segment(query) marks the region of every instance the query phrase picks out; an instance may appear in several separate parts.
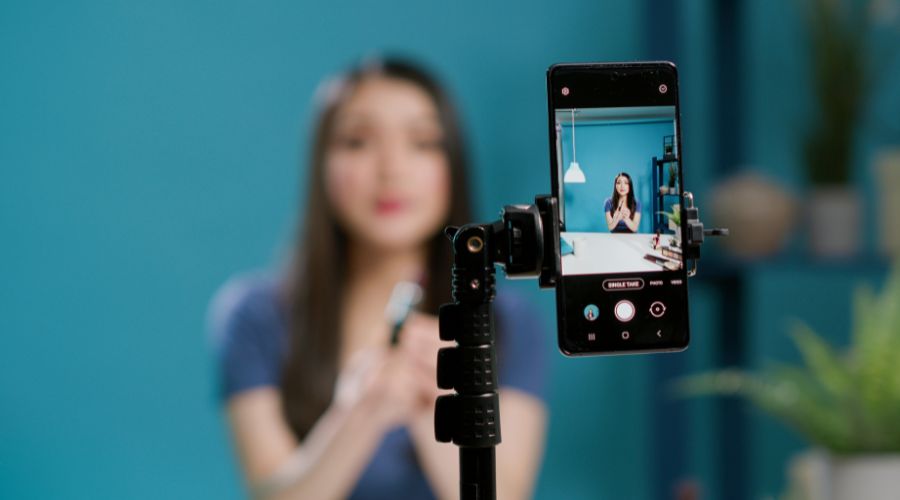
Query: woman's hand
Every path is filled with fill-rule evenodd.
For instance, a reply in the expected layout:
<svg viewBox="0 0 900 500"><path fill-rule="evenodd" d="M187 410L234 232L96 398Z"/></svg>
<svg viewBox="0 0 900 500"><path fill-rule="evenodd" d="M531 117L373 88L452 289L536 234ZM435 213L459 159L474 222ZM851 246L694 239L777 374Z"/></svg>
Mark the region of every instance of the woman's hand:
<svg viewBox="0 0 900 500"><path fill-rule="evenodd" d="M620 218L625 219L630 219L631 217L631 212L628 207L623 205L619 210Z"/></svg>
<svg viewBox="0 0 900 500"><path fill-rule="evenodd" d="M605 213L608 230L613 231L620 221L620 217L619 208L617 207L615 211L611 215L609 211Z"/></svg>
<svg viewBox="0 0 900 500"><path fill-rule="evenodd" d="M413 313L408 318L401 332L399 348L408 355L412 361L419 384L419 395L421 399L422 407L430 411L433 407L435 400L443 391L437 388L436 376L437 366L437 356L439 348L454 346L453 342L444 341L440 339L438 317L417 313Z"/></svg>
<svg viewBox="0 0 900 500"><path fill-rule="evenodd" d="M353 355L339 374L332 404L299 444L284 421L281 397L276 388L264 388L247 391L234 397L229 403L229 416L247 478L260 495L276 498L346 498L387 431L402 424L410 428L417 442L436 450L440 444L433 439L433 405L438 392L436 385L436 351L446 343L439 340L437 318L421 315L412 315L401 333L401 344L392 348L387 346L386 337L382 346L362 349ZM447 464L455 465L455 447L442 445L437 454L441 456L440 466L433 469L446 476ZM455 481L450 480L443 488L455 488Z"/></svg>
<svg viewBox="0 0 900 500"><path fill-rule="evenodd" d="M401 349L393 349L389 347L367 348L355 354L338 377L334 404L339 408L346 409L361 408L386 430L394 426L406 424L421 410L421 386L419 370L413 356Z"/></svg>
<svg viewBox="0 0 900 500"><path fill-rule="evenodd" d="M631 216L625 219L625 223L628 228L631 232L638 232L640 222L641 218L641 214L639 210Z"/></svg>
<svg viewBox="0 0 900 500"><path fill-rule="evenodd" d="M338 377L334 404L347 409L356 405L364 405L388 427L407 423L424 413L430 413L436 398L441 392L436 386L436 373L437 353L441 347L452 346L452 342L441 341L439 337L439 323L437 317L414 313L407 319L400 333L398 346L364 349L353 356Z"/></svg>
<svg viewBox="0 0 900 500"><path fill-rule="evenodd" d="M399 349L392 349L386 346L361 350L351 357L339 374L332 402L299 444L285 420L281 396L276 388L268 387L249 390L234 396L229 402L229 417L246 476L257 497L277 499L316 498L335 499L347 497L388 430L394 427L411 423L419 412L419 383L412 357Z"/></svg>

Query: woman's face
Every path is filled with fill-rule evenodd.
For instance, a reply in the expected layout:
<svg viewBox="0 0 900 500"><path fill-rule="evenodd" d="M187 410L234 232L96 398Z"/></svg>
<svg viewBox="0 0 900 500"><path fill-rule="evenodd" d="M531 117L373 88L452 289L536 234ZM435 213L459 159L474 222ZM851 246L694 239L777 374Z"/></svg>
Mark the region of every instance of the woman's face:
<svg viewBox="0 0 900 500"><path fill-rule="evenodd" d="M444 132L440 124L435 103L423 89L408 81L383 77L370 77L359 84L349 99L338 108L325 159L325 188L332 207L351 240L380 249L401 250L421 245L439 229L446 219L450 204L450 176L448 160L443 148Z"/></svg>
<svg viewBox="0 0 900 500"><path fill-rule="evenodd" d="M615 186L617 193L621 196L625 196L629 193L630 189L630 183L628 179L624 176L618 176L615 182Z"/></svg>

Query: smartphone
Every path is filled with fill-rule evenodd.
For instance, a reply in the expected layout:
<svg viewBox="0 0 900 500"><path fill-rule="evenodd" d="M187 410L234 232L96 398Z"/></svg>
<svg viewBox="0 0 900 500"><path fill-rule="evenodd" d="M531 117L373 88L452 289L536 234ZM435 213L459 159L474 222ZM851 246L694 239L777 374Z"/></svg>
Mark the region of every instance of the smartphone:
<svg viewBox="0 0 900 500"><path fill-rule="evenodd" d="M687 275L682 249L685 232L683 186L683 146L681 141L677 70L671 62L557 64L548 69L549 134L551 151L551 179L553 194L557 199L560 247L556 290L559 349L569 356L674 351L686 349L689 342Z"/></svg>

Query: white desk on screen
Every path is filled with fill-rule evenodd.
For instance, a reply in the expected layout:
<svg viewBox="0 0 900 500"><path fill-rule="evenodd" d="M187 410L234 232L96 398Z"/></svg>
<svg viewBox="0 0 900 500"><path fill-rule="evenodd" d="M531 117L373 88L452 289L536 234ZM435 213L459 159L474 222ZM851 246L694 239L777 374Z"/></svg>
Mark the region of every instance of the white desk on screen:
<svg viewBox="0 0 900 500"><path fill-rule="evenodd" d="M662 254L650 247L654 234L624 234L564 232L562 236L574 249L574 253L562 256L562 271L564 275L572 275L662 271L663 267L644 258L647 253L662 258ZM671 237L663 234L664 241Z"/></svg>

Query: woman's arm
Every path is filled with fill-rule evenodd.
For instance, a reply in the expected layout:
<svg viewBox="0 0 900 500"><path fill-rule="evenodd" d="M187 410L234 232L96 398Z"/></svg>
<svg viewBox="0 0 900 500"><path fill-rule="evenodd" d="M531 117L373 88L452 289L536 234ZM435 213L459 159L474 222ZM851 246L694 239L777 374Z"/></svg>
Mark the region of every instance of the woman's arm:
<svg viewBox="0 0 900 500"><path fill-rule="evenodd" d="M282 414L281 399L276 388L259 388L236 395L229 401L227 411L232 432L244 473L251 489L264 498L304 499L309 498L338 499L348 495L378 444L382 434L375 422L368 418L360 407L345 410L329 409L320 419L299 448ZM282 475L297 475L284 486L275 486L280 471ZM286 474L288 467L297 471Z"/></svg>
<svg viewBox="0 0 900 500"><path fill-rule="evenodd" d="M641 216L641 212L636 212L632 218L627 217L623 219L627 227L633 232L637 232L639 225Z"/></svg>
<svg viewBox="0 0 900 500"><path fill-rule="evenodd" d="M271 387L249 390L231 397L227 409L232 433L246 478L256 497L286 499L338 499L348 497L388 428L408 420L416 403L414 388L415 373L410 362L397 353L379 351L370 353L339 379L335 400L309 432L301 444L296 441L283 416L281 398L276 388Z"/></svg>
<svg viewBox="0 0 900 500"><path fill-rule="evenodd" d="M621 219L621 215L618 207L614 213L615 214L610 214L608 210L605 211L608 230L612 231L618 224Z"/></svg>
<svg viewBox="0 0 900 500"><path fill-rule="evenodd" d="M409 429L418 458L429 484L437 499L442 500L454 500L459 498L459 475L458 448L450 443L436 442L434 428L434 412L433 404L431 410L422 414L411 424Z"/></svg>

